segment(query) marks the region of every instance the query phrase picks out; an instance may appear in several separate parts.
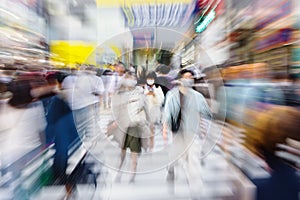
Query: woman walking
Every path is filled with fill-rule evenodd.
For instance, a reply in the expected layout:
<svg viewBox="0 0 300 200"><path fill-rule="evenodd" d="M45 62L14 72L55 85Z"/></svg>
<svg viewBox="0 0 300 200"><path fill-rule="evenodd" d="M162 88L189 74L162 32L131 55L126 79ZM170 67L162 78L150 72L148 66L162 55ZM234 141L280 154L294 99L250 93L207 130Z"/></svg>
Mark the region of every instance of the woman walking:
<svg viewBox="0 0 300 200"><path fill-rule="evenodd" d="M142 152L142 149L146 150L148 147L148 140L150 133L148 126L149 115L147 103L143 90L140 86L136 86L137 82L135 77L129 72L127 72L124 77L124 80L122 80L119 90L113 97L112 101L112 105L113 113L115 120L109 129L113 129L114 138L118 143L121 149L121 157L120 164L118 170L117 181L120 181L121 177L121 171L125 158L126 154L126 150L129 149L131 153L131 168L130 172L132 173L130 180L131 183L135 181L135 175L137 167L139 154Z"/></svg>

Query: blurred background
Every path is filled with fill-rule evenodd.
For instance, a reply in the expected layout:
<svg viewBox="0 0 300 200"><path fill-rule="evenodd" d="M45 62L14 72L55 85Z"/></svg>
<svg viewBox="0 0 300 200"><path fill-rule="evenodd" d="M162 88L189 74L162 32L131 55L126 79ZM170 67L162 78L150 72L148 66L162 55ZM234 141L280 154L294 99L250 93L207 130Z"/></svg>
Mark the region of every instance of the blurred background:
<svg viewBox="0 0 300 200"><path fill-rule="evenodd" d="M63 79L83 69L88 69L103 80L104 102L100 110L100 128L105 130L111 118L107 102L114 91L108 89L111 77L123 70L132 71L141 81L146 70L160 72L159 67L164 66L169 77L175 79L177 72L183 69L189 69L195 72L193 89L201 93L205 98L215 116L214 128L204 135L209 136L215 146L205 158L199 155L202 165L203 188L199 188L199 199L300 199L300 131L299 108L300 104L300 0L110 0L0 0L0 7L0 146L0 199L62 199L69 185L55 182L51 170L57 150L57 141L51 137L48 114L49 98L56 95L58 90L63 89ZM77 144L66 150L69 158L66 169L69 174L77 170L83 158L91 167L80 172L82 176L77 187L77 199L191 199L188 193L186 178L182 175L176 181L175 193L170 194L165 183L165 169L140 176L136 185L128 185L124 182L115 184L113 180L114 171L102 163L88 162L92 156L86 156L86 152ZM28 112L21 112L20 108L25 105ZM157 140L160 149L163 145L162 139ZM65 109L61 107L55 107L60 111ZM93 149L93 154L101 153ZM38 136L40 141L34 143ZM74 198L67 195L66 199Z"/></svg>

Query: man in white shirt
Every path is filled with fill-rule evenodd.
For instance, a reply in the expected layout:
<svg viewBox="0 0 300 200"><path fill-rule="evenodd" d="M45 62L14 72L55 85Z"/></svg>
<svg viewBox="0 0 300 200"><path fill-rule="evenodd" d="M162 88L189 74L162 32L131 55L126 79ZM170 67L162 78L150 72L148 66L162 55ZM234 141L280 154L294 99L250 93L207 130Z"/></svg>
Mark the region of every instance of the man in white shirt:
<svg viewBox="0 0 300 200"><path fill-rule="evenodd" d="M96 72L89 68L87 69L83 68L76 73L74 73L64 79L62 87L65 92L67 101L69 104L73 112L74 118L78 132L82 140L92 142L96 136L100 134L99 119L100 109L101 97L104 91L104 88L102 80L100 77L96 76Z"/></svg>

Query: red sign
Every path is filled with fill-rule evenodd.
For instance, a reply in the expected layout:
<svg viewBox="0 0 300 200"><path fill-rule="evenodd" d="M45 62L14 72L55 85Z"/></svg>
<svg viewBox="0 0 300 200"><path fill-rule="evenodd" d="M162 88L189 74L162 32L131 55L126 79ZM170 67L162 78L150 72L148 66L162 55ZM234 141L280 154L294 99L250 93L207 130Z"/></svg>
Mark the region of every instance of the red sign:
<svg viewBox="0 0 300 200"><path fill-rule="evenodd" d="M223 0L221 0L217 6L215 10L216 12L216 16L220 16L220 15L224 14L225 10L226 10L225 5L225 1Z"/></svg>

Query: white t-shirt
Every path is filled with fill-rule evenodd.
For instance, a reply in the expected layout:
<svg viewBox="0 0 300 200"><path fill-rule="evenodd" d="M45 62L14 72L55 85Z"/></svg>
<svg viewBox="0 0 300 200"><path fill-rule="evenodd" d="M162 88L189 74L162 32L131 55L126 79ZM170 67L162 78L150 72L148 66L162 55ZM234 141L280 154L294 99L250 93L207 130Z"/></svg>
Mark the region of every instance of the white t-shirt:
<svg viewBox="0 0 300 200"><path fill-rule="evenodd" d="M157 86L153 86L152 89L155 95L156 96L148 95L147 95L148 93L150 88L146 85L145 86L144 94L146 94L147 96L147 99L149 103L150 108L154 107L152 106L156 106L160 107L162 104L164 100L164 95L160 86L156 87Z"/></svg>
<svg viewBox="0 0 300 200"><path fill-rule="evenodd" d="M110 93L112 93L116 92L119 88L121 83L124 78L124 75L120 76L119 77L118 73L114 73L114 74L110 76L108 82L106 90Z"/></svg>
<svg viewBox="0 0 300 200"><path fill-rule="evenodd" d="M155 95L156 96L151 95L147 95L147 92L148 94L150 88L146 85L145 84L145 88L144 93L146 94L146 98L149 106L150 118L151 123L159 122L161 118L161 111L160 109L164 100L164 95L160 87L156 87L154 85L153 88L152 88Z"/></svg>
<svg viewBox="0 0 300 200"><path fill-rule="evenodd" d="M100 99L99 95L101 95L104 93L104 89L103 82L101 78L93 74L86 73L82 73L78 75L71 75L65 78L62 84L62 87L66 93L66 98L72 110L80 109L93 104L98 103L99 103Z"/></svg>
<svg viewBox="0 0 300 200"><path fill-rule="evenodd" d="M44 110L42 103L38 101L30 104L25 108L15 108L7 104L1 104L0 107L0 156L2 164L7 164L21 157L32 150L38 147L42 144L40 134L44 132L46 126L46 122Z"/></svg>

